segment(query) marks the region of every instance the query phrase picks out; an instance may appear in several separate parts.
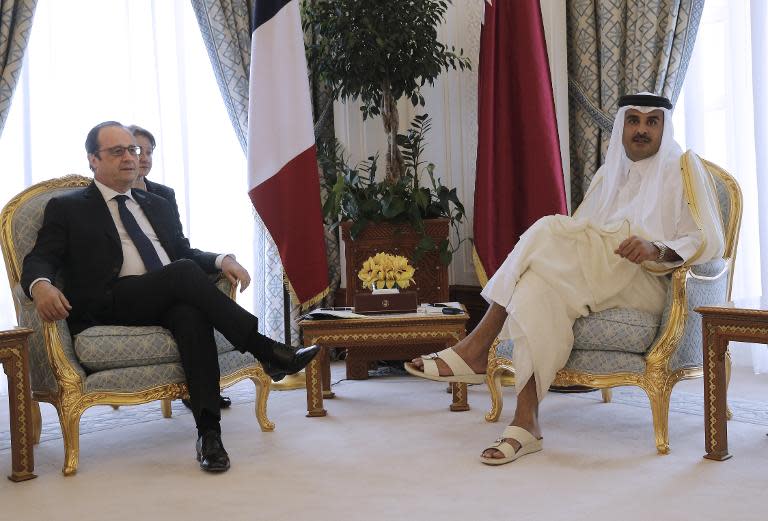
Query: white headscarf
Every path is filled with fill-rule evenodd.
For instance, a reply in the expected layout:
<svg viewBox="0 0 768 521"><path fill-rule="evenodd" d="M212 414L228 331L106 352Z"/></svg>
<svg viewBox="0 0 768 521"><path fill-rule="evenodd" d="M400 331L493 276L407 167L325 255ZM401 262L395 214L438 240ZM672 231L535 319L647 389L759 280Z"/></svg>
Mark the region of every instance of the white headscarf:
<svg viewBox="0 0 768 521"><path fill-rule="evenodd" d="M618 230L627 225L630 233L652 241L661 241L682 256L686 264L704 262L722 254L724 244L720 216L712 180L700 161L681 163L682 149L675 140L671 111L663 107L625 106L617 111L605 162L597 171L582 204L574 215L576 219L589 221L592 226L608 231ZM630 108L645 113L660 109L664 115L662 140L658 152L651 157L635 162L627 157L622 141L625 115Z"/></svg>

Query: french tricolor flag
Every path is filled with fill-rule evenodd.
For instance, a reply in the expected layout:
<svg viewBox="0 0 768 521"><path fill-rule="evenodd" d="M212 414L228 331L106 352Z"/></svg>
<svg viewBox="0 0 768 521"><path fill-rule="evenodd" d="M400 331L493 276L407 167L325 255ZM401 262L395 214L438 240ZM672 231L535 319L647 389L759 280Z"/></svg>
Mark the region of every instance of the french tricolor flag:
<svg viewBox="0 0 768 521"><path fill-rule="evenodd" d="M315 304L329 292L328 273L322 218L319 181L308 74L298 0L256 0L254 10L251 50L248 143L249 197L278 247L284 270L293 294L304 307Z"/></svg>

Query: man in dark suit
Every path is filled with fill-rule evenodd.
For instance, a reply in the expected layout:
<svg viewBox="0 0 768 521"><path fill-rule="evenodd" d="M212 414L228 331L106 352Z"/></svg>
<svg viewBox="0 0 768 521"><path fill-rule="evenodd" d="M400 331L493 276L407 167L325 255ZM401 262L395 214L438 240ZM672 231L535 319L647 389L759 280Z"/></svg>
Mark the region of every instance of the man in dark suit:
<svg viewBox="0 0 768 521"><path fill-rule="evenodd" d="M50 200L34 247L24 260L21 283L43 321L67 319L73 336L91 326L101 324L130 325L161 325L170 330L176 340L189 389L190 400L198 431L196 450L201 469L220 473L228 469L231 463L220 437L219 372L213 329L218 329L240 352L249 352L259 360L270 364L272 378L277 380L306 366L320 349L316 346L296 350L260 334L257 319L218 290L206 274L221 271L231 280L247 285L251 281L247 271L230 256L205 252L192 248L179 227L171 205L163 198L131 187L136 177L140 150L129 130L118 122L110 121L98 125L89 132L85 144L90 168L94 173L94 182L87 187ZM60 273L64 285L62 291L52 284Z"/></svg>
<svg viewBox="0 0 768 521"><path fill-rule="evenodd" d="M174 190L166 185L150 181L147 177L153 166L153 156L156 145L156 140L153 134L149 131L137 125L130 125L128 128L131 132L137 144L141 148L138 160L138 174L133 184L133 188L140 189L154 194L163 198L171 204L177 219L177 226L183 231L179 212ZM220 395L220 408L225 409L231 407L231 400L227 397ZM182 403L191 410L191 402L187 399L182 399ZM246 288L241 286L241 292ZM242 285L247 286L245 282Z"/></svg>

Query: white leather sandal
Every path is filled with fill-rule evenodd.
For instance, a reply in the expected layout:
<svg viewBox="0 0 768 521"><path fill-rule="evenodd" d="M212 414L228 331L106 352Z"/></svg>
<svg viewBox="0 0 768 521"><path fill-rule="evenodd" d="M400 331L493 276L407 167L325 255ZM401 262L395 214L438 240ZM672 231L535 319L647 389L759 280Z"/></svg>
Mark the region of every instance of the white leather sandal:
<svg viewBox="0 0 768 521"><path fill-rule="evenodd" d="M486 378L485 374L475 373L469 365L450 347L439 352L421 356L424 366L422 371L410 362L405 363L405 370L412 375L435 381L446 382L453 382L475 384L483 383ZM441 376L435 359L441 359L449 368L453 374L448 376Z"/></svg>
<svg viewBox="0 0 768 521"><path fill-rule="evenodd" d="M481 462L490 465L502 465L513 461L525 455L540 451L543 449L543 438L536 438L529 432L525 429L517 426L507 426L503 432L501 438L497 439L495 443L484 450L483 453L489 449L495 449L503 453L504 458L500 458L486 457L481 454L480 458ZM516 441L520 444L520 448L516 452L512 445L503 439L512 439Z"/></svg>

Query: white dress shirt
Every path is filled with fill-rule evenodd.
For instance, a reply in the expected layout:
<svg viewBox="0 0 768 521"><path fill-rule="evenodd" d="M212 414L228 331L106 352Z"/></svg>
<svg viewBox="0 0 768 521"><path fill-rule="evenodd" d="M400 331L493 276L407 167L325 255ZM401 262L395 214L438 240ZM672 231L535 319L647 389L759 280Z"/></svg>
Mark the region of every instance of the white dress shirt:
<svg viewBox="0 0 768 521"><path fill-rule="evenodd" d="M122 248L123 263L118 277L141 275L147 272L137 248L125 228L119 215L118 204L114 197L120 195L127 195L126 207L131 212L140 228L149 239L163 265L168 265L171 261L145 214L132 195L131 190L121 194L96 180L94 180L97 187L103 196L118 232Z"/></svg>

